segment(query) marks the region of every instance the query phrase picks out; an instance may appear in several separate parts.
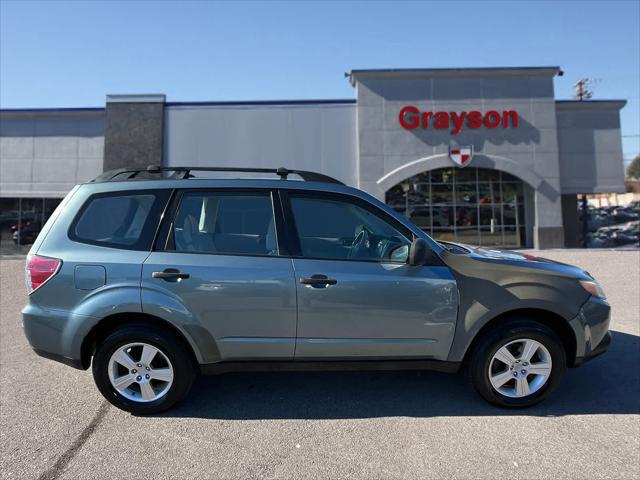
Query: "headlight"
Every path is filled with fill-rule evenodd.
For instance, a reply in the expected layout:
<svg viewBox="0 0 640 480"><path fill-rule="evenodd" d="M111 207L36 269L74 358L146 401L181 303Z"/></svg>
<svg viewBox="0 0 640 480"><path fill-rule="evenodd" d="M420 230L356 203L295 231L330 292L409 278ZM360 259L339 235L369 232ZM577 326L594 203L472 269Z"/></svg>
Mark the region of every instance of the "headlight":
<svg viewBox="0 0 640 480"><path fill-rule="evenodd" d="M604 291L598 282L594 280L591 281L581 280L580 283L583 288L590 294L594 296L603 299L607 299Z"/></svg>

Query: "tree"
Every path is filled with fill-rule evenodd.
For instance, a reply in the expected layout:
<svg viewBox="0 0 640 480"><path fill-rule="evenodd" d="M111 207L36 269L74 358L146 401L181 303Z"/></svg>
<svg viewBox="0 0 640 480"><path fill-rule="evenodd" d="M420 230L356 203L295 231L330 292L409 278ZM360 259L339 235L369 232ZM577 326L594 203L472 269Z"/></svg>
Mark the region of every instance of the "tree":
<svg viewBox="0 0 640 480"><path fill-rule="evenodd" d="M640 181L640 155L637 155L632 161L627 168L627 177L633 179L639 179Z"/></svg>

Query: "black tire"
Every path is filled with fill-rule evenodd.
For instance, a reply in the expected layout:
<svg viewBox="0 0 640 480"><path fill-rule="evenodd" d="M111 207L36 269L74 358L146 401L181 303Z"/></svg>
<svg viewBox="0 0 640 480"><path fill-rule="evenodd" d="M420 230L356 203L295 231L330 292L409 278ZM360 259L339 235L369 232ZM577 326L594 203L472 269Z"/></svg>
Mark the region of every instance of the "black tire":
<svg viewBox="0 0 640 480"><path fill-rule="evenodd" d="M497 406L509 408L525 408L541 402L558 386L562 379L566 370L566 353L562 342L554 331L545 325L529 319L513 319L494 328L482 335L472 351L467 368L471 383L478 393L487 401ZM489 378L489 366L494 355L501 347L517 339L532 339L542 344L548 351L551 357L552 365L551 373L545 383L535 392L525 397L515 398L505 395L494 389Z"/></svg>
<svg viewBox="0 0 640 480"><path fill-rule="evenodd" d="M197 366L191 353L181 340L177 338L175 334L165 329L143 324L133 324L121 327L110 334L97 345L92 367L94 380L99 390L106 399L117 408L139 415L153 414L167 410L186 397L193 384L197 374ZM149 344L159 349L169 360L173 369L173 380L167 392L156 400L144 403L129 399L116 390L109 379L109 362L113 354L121 347L136 342Z"/></svg>

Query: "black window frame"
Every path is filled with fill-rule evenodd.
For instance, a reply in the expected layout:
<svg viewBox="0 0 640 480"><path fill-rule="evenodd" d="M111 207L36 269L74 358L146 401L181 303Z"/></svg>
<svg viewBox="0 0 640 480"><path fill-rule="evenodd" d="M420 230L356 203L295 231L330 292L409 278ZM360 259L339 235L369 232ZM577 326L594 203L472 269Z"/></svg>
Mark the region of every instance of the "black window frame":
<svg viewBox="0 0 640 480"><path fill-rule="evenodd" d="M301 248L299 236L291 203L291 197L302 197L338 201L355 205L369 212L390 225L409 240L410 244L415 240L416 236L411 230L400 222L387 212L375 205L357 196L346 193L331 192L312 190L305 190L283 189L279 191L285 217L288 220L285 225L292 259L299 259L356 262L365 263L390 264L397 264L401 265L408 264L409 258L405 261L396 261L389 259L383 259L379 260L371 259L359 259L320 257L303 256Z"/></svg>
<svg viewBox="0 0 640 480"><path fill-rule="evenodd" d="M219 188L190 188L176 189L171 202L160 226L158 235L154 243L153 251L180 254L257 257L264 258L290 258L288 244L283 238L284 234L284 221L280 199L275 189L269 188L217 187ZM184 194L211 193L244 195L251 194L268 194L271 202L276 231L276 239L278 254L274 255L249 253L213 252L182 251L176 250L175 244L174 231L175 222Z"/></svg>
<svg viewBox="0 0 640 480"><path fill-rule="evenodd" d="M67 234L68 238L73 241L78 243L122 250L139 251L151 251L161 224L163 216L172 194L172 189L132 189L130 190L118 190L106 192L101 192L90 195L84 202L74 217L68 229ZM76 233L76 229L77 225L93 201L97 199L115 197L134 196L137 195L154 195L155 199L141 231L140 236L136 242L130 245L111 242L98 241L79 237Z"/></svg>

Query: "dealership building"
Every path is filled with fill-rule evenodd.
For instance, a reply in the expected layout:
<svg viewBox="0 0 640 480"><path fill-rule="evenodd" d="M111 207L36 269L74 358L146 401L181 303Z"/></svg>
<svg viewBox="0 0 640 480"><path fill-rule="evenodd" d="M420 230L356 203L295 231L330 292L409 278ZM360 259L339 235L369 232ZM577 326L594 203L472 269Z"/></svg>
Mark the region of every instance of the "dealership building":
<svg viewBox="0 0 640 480"><path fill-rule="evenodd" d="M354 70L346 78L354 88L354 99L214 102L168 102L164 95L107 95L104 108L0 109L0 209L3 246L10 245L12 231L23 228L23 244L28 244L29 228L34 235L61 198L77 183L91 179L106 170L159 164L170 166L285 167L321 172L361 189L388 203L436 238L509 248L577 246L579 237L578 196L582 194L625 192L619 114L625 100L555 100L554 77L563 74L558 67L524 67L518 68L405 69Z"/></svg>

